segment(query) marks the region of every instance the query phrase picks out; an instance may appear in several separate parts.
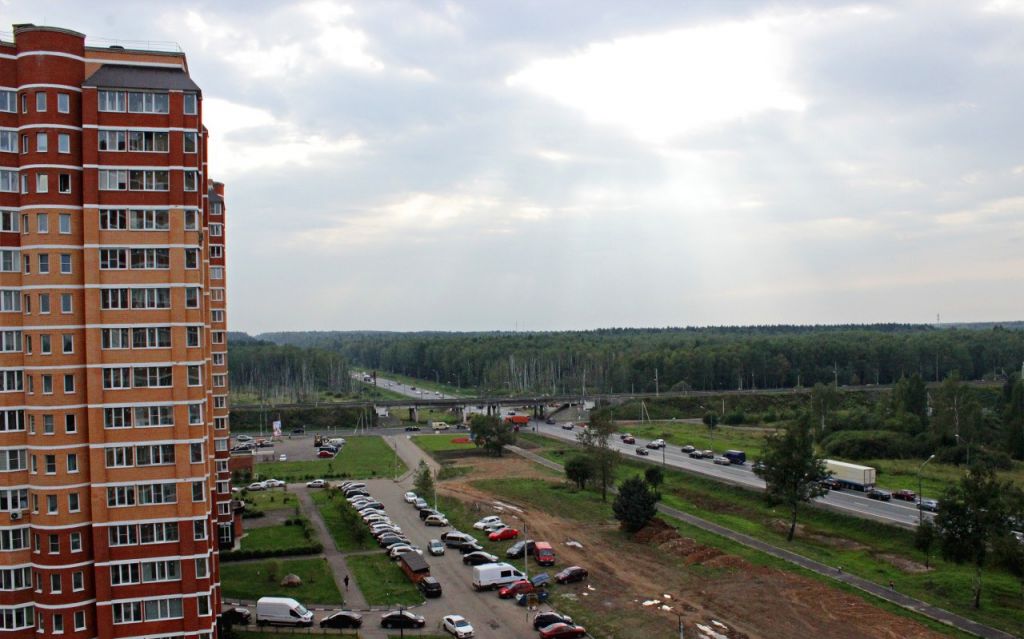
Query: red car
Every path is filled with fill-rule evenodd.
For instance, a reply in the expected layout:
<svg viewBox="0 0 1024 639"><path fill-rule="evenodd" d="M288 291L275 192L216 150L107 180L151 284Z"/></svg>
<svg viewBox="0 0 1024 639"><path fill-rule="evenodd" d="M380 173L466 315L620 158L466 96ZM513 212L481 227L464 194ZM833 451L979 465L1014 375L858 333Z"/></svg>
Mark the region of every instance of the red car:
<svg viewBox="0 0 1024 639"><path fill-rule="evenodd" d="M320 458L332 458L336 455L327 450L320 450L317 456Z"/></svg>
<svg viewBox="0 0 1024 639"><path fill-rule="evenodd" d="M635 444L635 439L632 435L627 435L622 437L622 442L626 444Z"/></svg>
<svg viewBox="0 0 1024 639"><path fill-rule="evenodd" d="M520 533L517 529L506 527L491 533L490 533L488 537L490 541L500 541L518 538Z"/></svg>
<svg viewBox="0 0 1024 639"><path fill-rule="evenodd" d="M552 639L575 638L586 637L586 632L585 628L581 626L563 623L556 623L544 628L539 631L539 636L543 639Z"/></svg>
<svg viewBox="0 0 1024 639"><path fill-rule="evenodd" d="M901 489L894 492L892 496L893 498L911 502L916 502L917 496L915 492L911 490L905 489Z"/></svg>
<svg viewBox="0 0 1024 639"><path fill-rule="evenodd" d="M500 588L498 592L499 597L504 599L513 597L521 593L528 594L534 592L536 589L532 582L525 580L519 580L507 586Z"/></svg>

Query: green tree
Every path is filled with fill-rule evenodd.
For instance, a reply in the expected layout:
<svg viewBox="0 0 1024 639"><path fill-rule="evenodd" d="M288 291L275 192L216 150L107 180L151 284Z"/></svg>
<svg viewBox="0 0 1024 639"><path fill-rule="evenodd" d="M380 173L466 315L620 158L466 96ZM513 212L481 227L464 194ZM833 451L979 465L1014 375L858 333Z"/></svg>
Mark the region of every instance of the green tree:
<svg viewBox="0 0 1024 639"><path fill-rule="evenodd" d="M893 389L892 399L895 412L900 413L908 413L915 416L919 419L921 428L927 424L928 397L926 385L920 375L915 373L909 377L901 377Z"/></svg>
<svg viewBox="0 0 1024 639"><path fill-rule="evenodd" d="M593 477L593 466L590 458L581 454L576 454L565 462L564 468L567 479L575 483L580 490L584 489L587 483Z"/></svg>
<svg viewBox="0 0 1024 639"><path fill-rule="evenodd" d="M937 531L931 519L926 519L916 528L914 543L916 548L925 554L925 564L926 568L930 567L930 559L932 550L937 539Z"/></svg>
<svg viewBox="0 0 1024 639"><path fill-rule="evenodd" d="M1009 384L1010 388L1007 394L1004 416L1004 429L1007 452L1016 459L1024 459L1024 379L1017 377Z"/></svg>
<svg viewBox="0 0 1024 639"><path fill-rule="evenodd" d="M826 490L819 482L828 476L823 460L815 454L809 416L805 412L781 432L774 433L765 440L761 466L755 466L754 472L766 482L766 497L770 502L782 504L790 510L791 520L787 541L793 541L800 505L824 494Z"/></svg>
<svg viewBox="0 0 1024 639"><path fill-rule="evenodd" d="M590 460L594 474L594 478L601 490L602 501L607 501L607 490L614 480L614 470L619 458L619 453L609 444L615 431L615 427L607 410L599 410L591 413L590 423L587 428L583 428L577 435L577 439L584 449L584 453Z"/></svg>
<svg viewBox="0 0 1024 639"><path fill-rule="evenodd" d="M831 416L839 405L840 397L839 391L832 384L817 383L812 389L810 395L811 408L814 419L815 438L819 440L824 437L826 428Z"/></svg>
<svg viewBox="0 0 1024 639"><path fill-rule="evenodd" d="M981 607L982 573L989 559L989 550L994 541L1009 534L1009 518L1011 505L1019 500L1019 490L1009 482L1000 482L991 468L976 464L969 471L957 484L948 488L940 501L940 507L934 521L939 533L940 550L945 558L959 564L972 563L975 568L973 591L973 606L977 609Z"/></svg>
<svg viewBox="0 0 1024 639"><path fill-rule="evenodd" d="M494 456L501 456L506 445L514 444L516 440L516 434L512 428L502 423L497 416L474 415L470 423L470 431L474 444Z"/></svg>
<svg viewBox="0 0 1024 639"><path fill-rule="evenodd" d="M644 473L645 480L656 492L664 482L664 473L661 467L655 466L651 466L646 469Z"/></svg>
<svg viewBox="0 0 1024 639"><path fill-rule="evenodd" d="M982 418L981 407L971 389L961 382L958 373L953 373L944 380L934 397L933 415L930 421L930 427L933 444L937 446L967 446L967 457L969 465L970 447L975 444Z"/></svg>
<svg viewBox="0 0 1024 639"><path fill-rule="evenodd" d="M641 529L655 516L657 509L658 493L642 478L636 476L626 480L619 486L617 495L613 503L613 512L623 529L629 532L635 532Z"/></svg>
<svg viewBox="0 0 1024 639"><path fill-rule="evenodd" d="M435 489L433 474L426 462L421 459L416 471L414 482L414 487L417 495L426 500L432 495Z"/></svg>

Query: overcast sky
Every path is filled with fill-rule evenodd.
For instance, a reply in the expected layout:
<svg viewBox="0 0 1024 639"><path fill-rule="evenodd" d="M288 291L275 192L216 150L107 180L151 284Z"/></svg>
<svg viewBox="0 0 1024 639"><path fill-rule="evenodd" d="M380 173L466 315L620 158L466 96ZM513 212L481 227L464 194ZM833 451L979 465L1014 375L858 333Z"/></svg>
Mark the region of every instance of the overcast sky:
<svg viewBox="0 0 1024 639"><path fill-rule="evenodd" d="M227 183L229 318L232 329L252 332L317 329L462 330L783 323L922 322L1024 319L1024 1L833 3L552 1L374 2L67 2L0 0L6 23L54 24L105 38L177 41L187 53L191 74L203 90L205 121L211 132L211 176Z"/></svg>

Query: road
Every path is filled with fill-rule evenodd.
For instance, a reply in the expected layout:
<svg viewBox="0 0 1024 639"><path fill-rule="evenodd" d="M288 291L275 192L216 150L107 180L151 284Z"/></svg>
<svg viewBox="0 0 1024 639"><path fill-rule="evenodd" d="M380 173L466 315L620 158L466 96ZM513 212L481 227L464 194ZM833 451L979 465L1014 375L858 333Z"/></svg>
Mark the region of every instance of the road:
<svg viewBox="0 0 1024 639"><path fill-rule="evenodd" d="M637 438L635 444L624 444L616 438L611 443L612 447L630 457L655 464L664 462L667 466L707 476L731 484L764 490L765 483L751 471L751 464L722 466L714 464L708 459L693 459L676 448L670 447L660 450L652 450L647 458L635 454L636 447L645 447L649 440ZM918 510L912 503L895 500L888 502L872 500L857 491L843 490L831 492L815 501L819 505L852 515L907 527L916 527L919 515ZM550 425L541 423L536 425L539 433L567 441L576 441L576 430L564 430L561 424ZM930 517L932 513L925 513L925 517Z"/></svg>

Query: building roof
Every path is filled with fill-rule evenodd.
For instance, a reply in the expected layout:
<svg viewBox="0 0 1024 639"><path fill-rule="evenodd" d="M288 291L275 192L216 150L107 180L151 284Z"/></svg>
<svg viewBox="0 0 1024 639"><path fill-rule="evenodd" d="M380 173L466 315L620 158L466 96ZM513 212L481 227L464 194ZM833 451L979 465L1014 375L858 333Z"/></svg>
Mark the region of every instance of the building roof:
<svg viewBox="0 0 1024 639"><path fill-rule="evenodd" d="M215 188L210 188L208 192L208 201L212 203L224 203L223 197L216 193Z"/></svg>
<svg viewBox="0 0 1024 639"><path fill-rule="evenodd" d="M145 67L124 65L104 64L84 82L82 86L97 87L178 90L200 92L199 88L183 70L174 68Z"/></svg>

